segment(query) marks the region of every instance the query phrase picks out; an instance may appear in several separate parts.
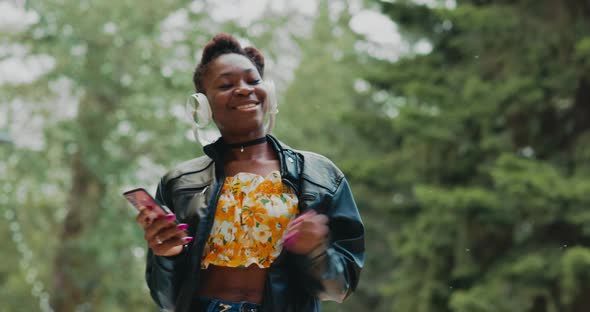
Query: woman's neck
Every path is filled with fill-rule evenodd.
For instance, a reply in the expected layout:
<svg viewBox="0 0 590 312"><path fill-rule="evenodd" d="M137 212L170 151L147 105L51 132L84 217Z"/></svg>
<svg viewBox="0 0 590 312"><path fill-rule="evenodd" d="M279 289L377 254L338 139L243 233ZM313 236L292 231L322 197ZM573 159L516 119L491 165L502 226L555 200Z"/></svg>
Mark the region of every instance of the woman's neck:
<svg viewBox="0 0 590 312"><path fill-rule="evenodd" d="M229 160L235 160L239 161L246 160L261 160L274 159L273 155L273 151L270 145L266 143L248 146L241 148L229 148L226 154Z"/></svg>
<svg viewBox="0 0 590 312"><path fill-rule="evenodd" d="M273 160L277 159L276 153L268 141L266 135L261 137L241 141L235 140L228 142L224 137L226 154L226 161L237 161L260 160Z"/></svg>

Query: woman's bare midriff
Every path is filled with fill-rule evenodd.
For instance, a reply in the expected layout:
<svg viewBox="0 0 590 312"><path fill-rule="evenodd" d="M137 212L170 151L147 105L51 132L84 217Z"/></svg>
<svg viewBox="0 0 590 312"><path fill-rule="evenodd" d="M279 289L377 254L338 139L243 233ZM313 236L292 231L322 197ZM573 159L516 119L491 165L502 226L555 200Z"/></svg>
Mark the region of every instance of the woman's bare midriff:
<svg viewBox="0 0 590 312"><path fill-rule="evenodd" d="M201 286L199 290L199 295L202 296L219 299L227 301L237 302L246 301L256 303L262 303L266 278L267 270L258 267L254 264L246 268L223 267L211 265L206 269L201 271Z"/></svg>

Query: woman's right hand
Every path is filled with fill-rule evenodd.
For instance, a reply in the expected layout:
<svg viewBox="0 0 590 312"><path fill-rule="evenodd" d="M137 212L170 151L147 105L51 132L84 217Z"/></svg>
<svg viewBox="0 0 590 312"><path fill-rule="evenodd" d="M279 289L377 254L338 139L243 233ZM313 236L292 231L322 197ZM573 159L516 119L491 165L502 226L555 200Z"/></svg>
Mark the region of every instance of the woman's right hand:
<svg viewBox="0 0 590 312"><path fill-rule="evenodd" d="M136 219L139 224L144 228L144 238L155 255L162 256L174 256L179 254L183 251L183 246L193 240L193 237L188 236L185 231L189 225L185 224L175 224L176 215L172 214L165 215L161 213L154 215L153 208L149 207L149 208L142 209Z"/></svg>

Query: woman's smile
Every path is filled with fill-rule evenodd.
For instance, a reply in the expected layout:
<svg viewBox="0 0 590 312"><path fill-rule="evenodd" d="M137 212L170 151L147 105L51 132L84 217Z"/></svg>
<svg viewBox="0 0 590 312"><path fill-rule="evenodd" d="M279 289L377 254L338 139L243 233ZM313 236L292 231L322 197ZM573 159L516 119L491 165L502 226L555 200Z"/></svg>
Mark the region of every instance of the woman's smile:
<svg viewBox="0 0 590 312"><path fill-rule="evenodd" d="M236 107L234 108L240 111L246 112L251 111L253 111L257 109L258 103L253 103L249 104L243 104Z"/></svg>
<svg viewBox="0 0 590 312"><path fill-rule="evenodd" d="M260 102L256 100L252 99L248 100L242 101L236 105L232 108L234 109L245 112L252 111L256 110L260 104Z"/></svg>

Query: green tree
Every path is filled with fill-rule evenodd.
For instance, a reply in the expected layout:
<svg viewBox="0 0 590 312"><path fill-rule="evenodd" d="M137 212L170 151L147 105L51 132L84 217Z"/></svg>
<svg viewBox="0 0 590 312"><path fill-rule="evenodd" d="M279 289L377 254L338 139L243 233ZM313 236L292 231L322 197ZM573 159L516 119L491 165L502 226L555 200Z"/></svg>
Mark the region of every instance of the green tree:
<svg viewBox="0 0 590 312"><path fill-rule="evenodd" d="M394 311L585 311L590 304L590 280L589 275L590 237L588 208L590 144L590 6L587 1L458 1L455 8L431 7L407 1L380 2L383 12L396 21L410 46L424 38L433 45L428 54L410 54L393 63L374 60L366 77L380 101L358 100L359 112L349 116L360 134L375 140L373 157L358 162L353 179L371 186L373 197L394 230L389 239L394 256L389 272L390 280L379 285L383 295L392 296Z"/></svg>
<svg viewBox="0 0 590 312"><path fill-rule="evenodd" d="M16 146L0 146L0 183L0 202L4 218L0 222L2 234L13 239L0 243L4 260L0 267L0 299L3 311L34 311L49 298L55 311L142 311L155 310L143 278L145 245L143 233L134 221L135 213L120 195L125 190L139 185L154 190L160 176L174 164L201 155L201 147L188 139L190 127L186 118L184 105L186 98L193 90L191 78L200 50L214 33L236 29L236 23L211 20L208 5L197 1L124 1L58 1L28 2L28 9L38 13L39 20L22 32L3 32L0 41L3 46L15 44L25 48L27 57L44 55L49 61L49 71L31 83L0 85L1 112L7 114L8 123L41 121L33 125L42 131L40 143L33 148ZM285 16L264 16L264 22L255 21L258 26L271 25L258 36L248 36L254 44L274 55L273 32L287 23Z"/></svg>
<svg viewBox="0 0 590 312"><path fill-rule="evenodd" d="M309 150L326 156L336 163L350 179L351 186L366 228L367 260L356 292L342 304L323 302L326 311L379 311L387 307L387 300L375 286L389 279L383 272L389 270L391 254L383 237L384 233L390 232L389 226L383 219L381 205L372 198L371 185L362 180L354 178L359 160L373 158L372 144L381 139L377 137L365 138L359 135L349 121L348 115L356 115L360 113L356 106L357 94L354 86L363 70L365 56L355 51L354 44L362 38L348 27L351 19L350 7L347 1L320 1L320 9L310 37L300 39L301 55L300 64L295 72L293 83L289 85L280 104L276 132L279 137L295 148Z"/></svg>
<svg viewBox="0 0 590 312"><path fill-rule="evenodd" d="M28 110L45 118L45 147L37 152L17 150L18 184L31 200L19 204L32 208L18 209L18 216L24 226L33 226L44 215L48 216L43 242L49 249L45 252L44 269L50 272L46 280L51 291L52 307L59 312L92 308L108 311L126 310L129 306L144 310L149 306L142 280L143 257L137 250L142 248L140 230L133 222L132 213L119 198L124 185L143 183L139 170L159 171L156 164L174 160L169 155L180 156L189 154L182 135L184 126L169 112L182 95L179 91L189 89L190 79L182 81L171 72L170 54L178 51L164 45L162 21L180 7L180 3L152 1L142 2L140 11L135 1L111 1L53 2L32 2L29 8L39 13L40 21L21 34L12 35L12 39L26 47L31 55L42 54L51 56L55 63L50 71L35 82L9 91L12 95L25 101L19 109ZM71 118L58 119L54 116L63 106L52 87L59 81L69 83L71 92L76 95L75 114ZM63 190L50 199L34 192L45 184ZM161 137L176 138L161 141ZM197 19L204 14L195 14Z"/></svg>

